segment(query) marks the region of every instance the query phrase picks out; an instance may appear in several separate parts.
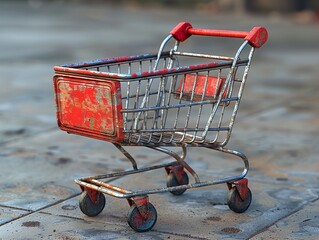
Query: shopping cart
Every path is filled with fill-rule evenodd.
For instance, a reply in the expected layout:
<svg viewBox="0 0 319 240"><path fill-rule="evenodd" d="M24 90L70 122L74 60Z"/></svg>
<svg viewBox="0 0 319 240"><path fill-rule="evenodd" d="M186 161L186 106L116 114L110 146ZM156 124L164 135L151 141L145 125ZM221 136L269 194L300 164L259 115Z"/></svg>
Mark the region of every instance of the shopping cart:
<svg viewBox="0 0 319 240"><path fill-rule="evenodd" d="M261 47L267 40L268 34L264 27L255 27L249 32L222 30L212 30L193 28L188 22L182 22L174 28L162 43L157 54L145 54L134 56L112 58L55 67L54 83L58 125L64 131L110 142L123 153L132 164L132 170L118 172L74 180L81 187L80 210L88 216L97 216L105 206L105 194L120 198L126 198L130 206L127 223L136 231L141 232L151 230L157 220L157 213L154 207L149 201L148 194L170 192L175 195L181 195L188 189L226 183L229 189L228 202L229 208L238 214L248 210L252 197L246 177L249 166L247 157L242 153L225 147L230 138L255 48ZM188 147L202 147L239 157L243 162L243 171L238 175L205 181L201 181L197 173L185 160ZM236 53L230 57L226 56L194 53L179 51L180 44L192 35L198 35L244 39ZM107 180L124 176L154 170L164 168L167 174L167 186L145 190L127 190L111 184ZM138 168L136 161L122 146L144 146L169 155L175 159L173 162ZM181 147L181 151L173 151L166 147ZM187 171L193 178L192 184L189 181ZM164 50L171 44L170 51Z"/></svg>

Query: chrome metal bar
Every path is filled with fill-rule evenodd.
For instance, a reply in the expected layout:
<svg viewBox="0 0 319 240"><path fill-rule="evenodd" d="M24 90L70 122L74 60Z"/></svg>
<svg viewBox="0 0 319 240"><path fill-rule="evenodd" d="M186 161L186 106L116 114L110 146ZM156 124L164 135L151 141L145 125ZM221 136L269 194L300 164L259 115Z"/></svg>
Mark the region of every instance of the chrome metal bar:
<svg viewBox="0 0 319 240"><path fill-rule="evenodd" d="M238 97L232 97L230 98L224 98L219 100L207 100L200 102L193 102L183 103L172 105L163 106L155 107L140 108L126 109L122 109L121 112L124 113L142 112L145 111L151 111L163 109L178 108L186 107L191 106L201 105L210 104L214 104L220 102L218 103L233 101L237 101L238 99Z"/></svg>
<svg viewBox="0 0 319 240"><path fill-rule="evenodd" d="M137 168L137 164L135 160L132 156L132 155L127 152L121 145L117 143L113 143L114 146L120 151L121 151L122 154L126 156L124 157L128 157L127 158L132 164L134 170L135 170L139 169Z"/></svg>
<svg viewBox="0 0 319 240"><path fill-rule="evenodd" d="M92 179L103 179L119 177L125 176L133 174L145 172L154 170L171 166L178 164L175 160L174 162L172 162L164 164L153 165L153 166L141 168L136 170L130 170L119 172L112 173L100 175L87 177L79 179L78 180L86 182L85 181Z"/></svg>
<svg viewBox="0 0 319 240"><path fill-rule="evenodd" d="M192 167L185 162L184 160L186 156L186 144L184 144L182 145L183 153L180 157L177 153L162 147L152 147L148 146L149 148L154 149L161 152L165 153L176 159L176 161L186 169L194 178L196 183L199 183L200 181L200 180L197 174Z"/></svg>
<svg viewBox="0 0 319 240"><path fill-rule="evenodd" d="M235 59L233 57L221 56L216 55L200 54L195 53L181 52L173 51L172 53L173 55L186 56L192 57L205 58L211 59L226 60L231 60Z"/></svg>
<svg viewBox="0 0 319 240"><path fill-rule="evenodd" d="M210 71L207 71L204 85L203 92L201 97L201 101L199 102L203 102L206 95L207 87ZM200 121L203 105L204 104L200 104L199 107L195 128L198 129ZM195 141L196 137L197 137L198 131L196 131L195 130L194 135L191 141L187 141L189 142L190 142L190 143Z"/></svg>
<svg viewBox="0 0 319 240"><path fill-rule="evenodd" d="M87 182L91 183L97 186L109 189L120 193L127 194L132 193L132 192L115 186L104 182L99 181L95 179L88 179Z"/></svg>
<svg viewBox="0 0 319 240"><path fill-rule="evenodd" d="M195 91L195 87L198 85L196 84L198 79L198 73L196 73L195 76L191 94L190 101L192 104L194 97ZM189 128L188 127L189 121L191 114L192 105L188 105L188 108L185 121L185 129ZM180 141L183 142L186 136L185 134Z"/></svg>
<svg viewBox="0 0 319 240"><path fill-rule="evenodd" d="M201 131L205 131L205 128L166 128L164 129L159 128L155 129L141 129L125 130L122 132L127 133L141 133L145 132L150 133L160 133L162 132L173 133L177 132L182 133L198 131L203 132ZM215 127L217 128L209 128L209 131L229 131L229 127L219 127L221 128Z"/></svg>
<svg viewBox="0 0 319 240"><path fill-rule="evenodd" d="M249 170L249 163L248 159L245 155L245 154L241 152L236 150L232 150L227 148L221 147L217 147L215 148L211 148L211 149L226 153L236 156L241 158L244 164L244 167L242 173L239 175L231 178L234 178L230 180L228 180L228 182L244 178L247 174Z"/></svg>
<svg viewBox="0 0 319 240"><path fill-rule="evenodd" d="M246 67L245 68L242 80L238 93L238 100L235 105L234 108L232 116L230 121L229 126L230 129L226 138L224 142L223 143L224 146L228 143L231 133L236 117L240 102L243 92L243 91L247 78L251 63L252 58L254 53L255 48L253 46L250 51L248 59L250 59L249 60ZM247 40L246 42L248 43Z"/></svg>
<svg viewBox="0 0 319 240"><path fill-rule="evenodd" d="M222 89L219 94L216 104L215 104L212 112L207 122L206 128L202 135L202 138L206 138L208 131L208 129L213 120L214 116L215 116L220 103L222 100L222 95L223 95L225 91L227 86L231 80L233 72L236 66L238 61L239 61L239 57L244 48L247 46L248 42L247 39L240 47L237 52L235 56L233 61L232 66L228 74L225 82L223 85Z"/></svg>
<svg viewBox="0 0 319 240"><path fill-rule="evenodd" d="M122 198L128 198L148 194L152 194L194 188L202 187L224 183L228 183L244 178L248 172L249 168L249 163L247 157L241 152L221 147L208 147L208 148L230 154L239 157L243 160L244 164L244 168L241 174L235 176L227 177L215 180L200 182L200 180L195 178L196 183L166 188L159 188L147 190L133 191L126 190L104 182L99 181L96 179L102 179L126 175L148 171L160 168L164 168L178 164L174 162L167 164L157 165L152 167L144 168L138 170L134 170L116 173L91 177L80 179L75 180L76 183L80 185L115 197ZM181 156L171 151L164 148L155 148L151 147L151 148L168 154L173 157L183 166L188 170L182 163L187 164L184 160L187 153L186 147L185 143L182 147L182 152ZM193 175L198 176L195 172L188 171Z"/></svg>
<svg viewBox="0 0 319 240"><path fill-rule="evenodd" d="M156 70L160 59L163 51L166 45L170 40L173 36L171 34L169 35L165 38L161 44L158 52L157 57L154 68L153 70L155 71Z"/></svg>
<svg viewBox="0 0 319 240"><path fill-rule="evenodd" d="M153 70L154 71L156 71L161 57L162 51L163 53L164 48L167 43L173 36L171 34L167 36L161 44L160 48L159 49ZM152 86L153 79L149 79L149 84L147 86L145 95L142 102L140 106L140 108L143 108L148 100L148 94L150 90L151 84ZM136 121L134 125L134 128L137 128L137 122L139 121ZM137 115L137 119L139 118L141 113L138 113ZM141 70L140 72L142 72Z"/></svg>

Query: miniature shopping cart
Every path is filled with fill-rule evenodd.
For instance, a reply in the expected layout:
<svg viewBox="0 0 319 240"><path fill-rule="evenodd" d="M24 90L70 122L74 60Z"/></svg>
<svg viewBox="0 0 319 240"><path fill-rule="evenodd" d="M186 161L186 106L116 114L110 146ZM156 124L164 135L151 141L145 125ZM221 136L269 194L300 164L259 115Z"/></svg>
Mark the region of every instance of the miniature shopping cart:
<svg viewBox="0 0 319 240"><path fill-rule="evenodd" d="M264 27L255 27L249 32L222 30L213 30L193 28L188 22L182 22L175 27L163 41L157 54L147 54L99 60L55 67L54 83L58 125L63 131L110 142L123 153L132 164L131 170L83 178L74 181L81 186L80 210L88 216L97 216L105 206L105 194L119 198L126 198L130 206L127 223L136 231L141 232L151 230L157 220L157 213L154 207L149 201L148 194L170 192L175 195L181 195L188 189L226 183L229 189L228 207L235 212L241 213L247 210L251 202L252 197L246 177L249 166L248 160L243 153L225 147L230 138L255 48L261 47L267 40L268 34ZM243 162L243 171L238 175L205 181L201 181L197 173L185 160L188 147L202 147L239 157ZM180 51L183 42L192 35L198 35L245 39L230 57L217 54L203 54ZM109 184L110 180L123 176L155 170L164 168L168 176L166 186L145 190L130 190ZM169 155L174 158L174 162L139 168L135 160L123 146L143 146ZM178 151L173 151L167 147L180 147ZM188 174L192 175L192 181L189 181Z"/></svg>

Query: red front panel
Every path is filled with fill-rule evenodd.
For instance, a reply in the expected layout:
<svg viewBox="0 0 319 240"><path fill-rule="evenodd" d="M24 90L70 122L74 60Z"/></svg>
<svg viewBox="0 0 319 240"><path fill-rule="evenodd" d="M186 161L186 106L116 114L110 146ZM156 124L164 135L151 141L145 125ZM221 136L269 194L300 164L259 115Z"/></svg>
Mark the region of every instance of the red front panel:
<svg viewBox="0 0 319 240"><path fill-rule="evenodd" d="M115 142L119 142L124 139L123 130L123 118L120 110L122 109L120 91L120 83L115 81L110 81L62 76L57 74L54 78L58 125L61 129L70 133L74 133L107 141Z"/></svg>

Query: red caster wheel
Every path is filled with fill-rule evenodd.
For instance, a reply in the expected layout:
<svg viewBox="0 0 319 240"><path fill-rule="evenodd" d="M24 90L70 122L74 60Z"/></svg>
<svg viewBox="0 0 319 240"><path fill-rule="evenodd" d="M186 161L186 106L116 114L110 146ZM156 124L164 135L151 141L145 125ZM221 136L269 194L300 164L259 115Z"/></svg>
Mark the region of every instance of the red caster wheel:
<svg viewBox="0 0 319 240"><path fill-rule="evenodd" d="M143 215L140 213L140 209L135 205L132 205L128 213L128 223L131 228L137 232L145 232L151 230L155 224L157 219L157 212L155 208L151 203L147 203L147 206L142 206L145 207L145 211Z"/></svg>
<svg viewBox="0 0 319 240"><path fill-rule="evenodd" d="M83 191L80 198L79 203L80 210L86 215L90 217L92 217L96 216L104 209L105 205L105 198L103 194L99 192L90 190L94 195L95 201L93 202L87 191Z"/></svg>
<svg viewBox="0 0 319 240"><path fill-rule="evenodd" d="M187 185L189 183L189 179L187 174L181 166L173 167L172 167L167 170L168 174L167 181L167 187L174 187L183 185ZM182 189L178 190L170 191L173 195L181 195L188 189Z"/></svg>
<svg viewBox="0 0 319 240"><path fill-rule="evenodd" d="M252 199L252 195L250 190L251 189L247 188L247 193L244 199L241 197L236 187L232 187L229 192L228 197L228 205L231 210L237 213L242 213L246 211L249 207L251 203Z"/></svg>

